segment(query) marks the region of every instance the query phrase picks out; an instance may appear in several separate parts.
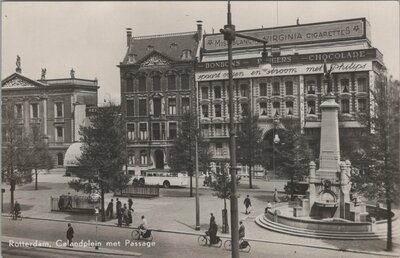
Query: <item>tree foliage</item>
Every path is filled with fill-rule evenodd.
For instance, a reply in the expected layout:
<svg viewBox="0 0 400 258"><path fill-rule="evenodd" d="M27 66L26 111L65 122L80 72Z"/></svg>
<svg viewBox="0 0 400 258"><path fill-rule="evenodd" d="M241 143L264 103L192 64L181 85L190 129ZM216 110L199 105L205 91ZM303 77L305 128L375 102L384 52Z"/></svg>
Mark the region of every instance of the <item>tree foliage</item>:
<svg viewBox="0 0 400 258"><path fill-rule="evenodd" d="M125 136L123 128L123 122L119 112L119 107L110 104L109 106L98 108L94 115L90 117L90 126L80 128L81 140L83 144L81 148L82 154L78 160L82 169L77 175L78 178L69 182L70 187L78 191L82 191L86 193L90 193L96 191L100 191L103 220L104 220L104 194L109 192L118 190L129 182L129 180L122 169L126 161L126 153Z"/></svg>
<svg viewBox="0 0 400 258"><path fill-rule="evenodd" d="M262 129L258 127L258 116L246 116L242 122L237 134L237 152L238 162L249 167L249 188L252 188L252 168L256 165L262 163L262 152L263 148L262 143ZM247 113L250 114L250 112Z"/></svg>
<svg viewBox="0 0 400 258"><path fill-rule="evenodd" d="M290 179L292 183L291 185L294 186L293 182L296 178L299 179L303 176L308 175L308 168L312 155L305 136L301 134L300 125L299 121L295 119L291 118L280 119L285 129L286 130L280 130L279 133L280 143L276 145L276 165L284 175ZM293 188L291 194L293 199Z"/></svg>
<svg viewBox="0 0 400 258"><path fill-rule="evenodd" d="M196 160L196 136L197 138L197 144L198 162L199 170L204 172L208 170L210 162L211 156L209 149L209 145L207 141L203 138L197 124L197 116L191 113L185 113L182 118L181 128L170 150L169 165L172 171L180 172L185 171L191 178L193 175L195 170ZM190 196L192 196L192 183L190 186Z"/></svg>

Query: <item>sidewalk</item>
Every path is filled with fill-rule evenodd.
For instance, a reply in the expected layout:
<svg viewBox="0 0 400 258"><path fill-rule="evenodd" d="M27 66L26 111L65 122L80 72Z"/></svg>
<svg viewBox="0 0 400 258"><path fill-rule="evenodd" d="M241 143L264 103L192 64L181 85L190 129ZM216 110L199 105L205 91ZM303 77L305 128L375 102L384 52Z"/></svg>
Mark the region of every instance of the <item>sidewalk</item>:
<svg viewBox="0 0 400 258"><path fill-rule="evenodd" d="M113 249L109 249L102 247L97 250L90 246L90 248L81 246L75 246L72 248L64 246L61 242L52 242L32 239L20 238L6 236L2 236L1 242L6 244L13 248L26 247L45 248L49 248L61 250L71 252L78 252L102 254L106 255L127 256L125 257L132 256L139 257L143 254L136 252L130 252Z"/></svg>

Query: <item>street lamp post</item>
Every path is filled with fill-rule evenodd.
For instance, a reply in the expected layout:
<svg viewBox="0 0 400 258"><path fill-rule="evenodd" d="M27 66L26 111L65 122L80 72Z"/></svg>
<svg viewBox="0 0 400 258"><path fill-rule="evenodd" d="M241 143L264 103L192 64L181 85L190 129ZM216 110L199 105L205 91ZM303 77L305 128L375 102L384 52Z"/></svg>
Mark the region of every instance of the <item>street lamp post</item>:
<svg viewBox="0 0 400 258"><path fill-rule="evenodd" d="M220 31L223 34L228 46L228 66L229 88L229 123L230 145L230 162L231 184L231 195L230 199L231 219L231 228L232 258L239 258L239 237L238 228L239 224L238 215L238 197L236 189L237 179L236 175L238 170L236 162L236 130L234 120L234 93L232 53L232 44L236 37L240 37L262 43L264 44L262 55L262 61L266 62L267 57L266 46L268 42L260 39L238 33L235 30L235 25L232 24L231 13L231 8L230 1L228 0L227 23Z"/></svg>
<svg viewBox="0 0 400 258"><path fill-rule="evenodd" d="M273 122L274 124L274 129L273 133L274 134L273 143L273 167L274 177L276 177L276 173L275 160L275 145L279 143L280 141L279 135L277 133L277 126L279 122L279 120L278 116L275 115Z"/></svg>

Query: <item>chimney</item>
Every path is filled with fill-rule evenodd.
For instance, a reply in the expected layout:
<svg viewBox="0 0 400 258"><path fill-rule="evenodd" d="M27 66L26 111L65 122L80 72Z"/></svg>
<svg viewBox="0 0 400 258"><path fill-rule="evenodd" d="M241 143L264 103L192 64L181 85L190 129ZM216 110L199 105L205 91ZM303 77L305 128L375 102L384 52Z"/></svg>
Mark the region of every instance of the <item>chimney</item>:
<svg viewBox="0 0 400 258"><path fill-rule="evenodd" d="M204 21L199 20L195 22L197 22L197 27L198 41L200 41L202 36L202 22Z"/></svg>
<svg viewBox="0 0 400 258"><path fill-rule="evenodd" d="M132 36L132 28L126 28L127 36L127 47L131 46L130 45L131 40Z"/></svg>

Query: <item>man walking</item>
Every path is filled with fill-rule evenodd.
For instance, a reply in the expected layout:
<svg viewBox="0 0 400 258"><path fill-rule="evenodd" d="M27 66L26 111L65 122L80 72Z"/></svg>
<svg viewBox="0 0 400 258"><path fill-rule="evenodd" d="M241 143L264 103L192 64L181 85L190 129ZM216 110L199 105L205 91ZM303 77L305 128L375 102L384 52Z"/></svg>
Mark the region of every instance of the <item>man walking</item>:
<svg viewBox="0 0 400 258"><path fill-rule="evenodd" d="M248 194L244 201L245 209L246 207L245 214L249 214L250 213L249 208L251 206L251 202L249 196Z"/></svg>
<svg viewBox="0 0 400 258"><path fill-rule="evenodd" d="M117 197L116 202L116 211L118 222L118 226L122 226L122 216L123 216L121 208L122 208L122 204Z"/></svg>
<svg viewBox="0 0 400 258"><path fill-rule="evenodd" d="M129 210L133 210L132 209L133 202L131 198L129 198L128 201L128 206Z"/></svg>
<svg viewBox="0 0 400 258"><path fill-rule="evenodd" d="M113 217L113 200L112 198L108 205L107 209L107 213L109 217L109 219L112 219Z"/></svg>
<svg viewBox="0 0 400 258"><path fill-rule="evenodd" d="M71 223L68 223L68 229L66 233L67 240L68 242L67 241L67 246L71 248L73 247L72 244L72 240L74 235L74 231L71 225Z"/></svg>

